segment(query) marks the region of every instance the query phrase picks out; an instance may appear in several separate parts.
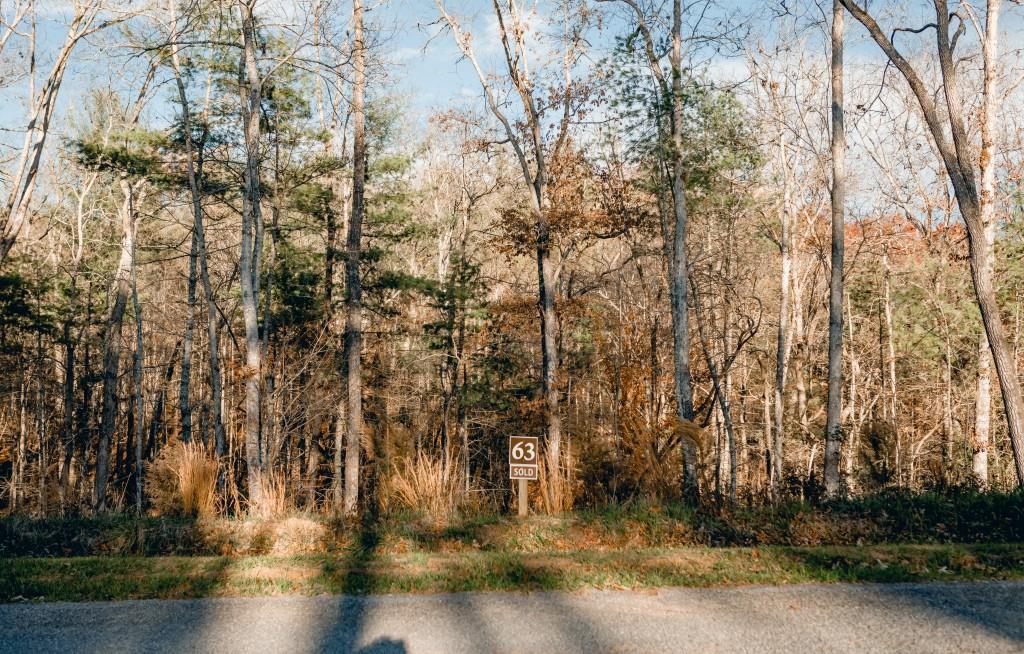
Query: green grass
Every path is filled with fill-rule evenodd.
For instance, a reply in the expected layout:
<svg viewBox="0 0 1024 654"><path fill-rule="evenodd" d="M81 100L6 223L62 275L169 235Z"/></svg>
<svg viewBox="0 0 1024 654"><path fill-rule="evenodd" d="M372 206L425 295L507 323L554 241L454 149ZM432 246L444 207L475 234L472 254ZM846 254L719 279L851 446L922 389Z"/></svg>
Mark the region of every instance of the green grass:
<svg viewBox="0 0 1024 654"><path fill-rule="evenodd" d="M456 553L380 553L371 538L338 555L142 557L0 558L0 601L68 601L294 594L341 594L507 590L573 590L583 588L639 588L677 586L701 587L752 584L784 584L810 582L884 582L946 580L1024 579L1024 544L907 545L729 548L701 547L533 552L484 550Z"/></svg>

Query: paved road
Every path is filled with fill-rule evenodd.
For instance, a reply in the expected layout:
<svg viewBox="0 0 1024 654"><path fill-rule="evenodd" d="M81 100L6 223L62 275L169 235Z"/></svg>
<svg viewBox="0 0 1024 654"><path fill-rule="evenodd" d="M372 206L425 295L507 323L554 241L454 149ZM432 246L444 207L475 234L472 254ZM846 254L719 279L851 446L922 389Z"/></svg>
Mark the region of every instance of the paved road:
<svg viewBox="0 0 1024 654"><path fill-rule="evenodd" d="M361 654L607 652L611 653L716 652L770 654L778 652L981 653L1024 652L1024 583L989 582L977 583L865 585L813 585L727 589L669 589L649 592L499 593L358 597L300 597L0 605L0 652L218 652L357 652Z"/></svg>

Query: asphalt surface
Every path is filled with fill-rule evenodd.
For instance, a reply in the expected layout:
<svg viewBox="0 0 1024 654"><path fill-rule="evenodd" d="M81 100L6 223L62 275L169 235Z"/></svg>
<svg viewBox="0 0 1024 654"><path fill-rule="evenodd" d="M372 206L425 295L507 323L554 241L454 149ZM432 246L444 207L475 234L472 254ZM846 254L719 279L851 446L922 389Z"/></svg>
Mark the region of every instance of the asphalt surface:
<svg viewBox="0 0 1024 654"><path fill-rule="evenodd" d="M819 652L894 653L938 652L981 653L1024 652L1024 583L984 582L874 585L810 585L721 589L665 589L647 592L589 591L578 593L479 593L353 597L295 597L0 605L0 652L218 652L357 652L362 654L607 652L611 653L702 652L815 654Z"/></svg>

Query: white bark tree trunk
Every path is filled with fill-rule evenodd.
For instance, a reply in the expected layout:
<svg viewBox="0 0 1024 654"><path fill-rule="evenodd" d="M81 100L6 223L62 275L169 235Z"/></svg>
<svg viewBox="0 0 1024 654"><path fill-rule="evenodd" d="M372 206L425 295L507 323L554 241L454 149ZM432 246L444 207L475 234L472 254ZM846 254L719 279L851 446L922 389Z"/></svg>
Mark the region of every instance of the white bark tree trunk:
<svg viewBox="0 0 1024 654"><path fill-rule="evenodd" d="M256 57L257 39L253 10L256 0L239 0L239 6L242 18L243 45L239 84L246 158L243 174L243 204L241 234L241 248L239 268L245 335L246 366L245 371L245 454L251 507L259 507L262 503L262 492L264 465L261 454L261 416L262 343L260 339L258 316L259 296L259 261L261 210L260 162L262 81Z"/></svg>
<svg viewBox="0 0 1024 654"><path fill-rule="evenodd" d="M844 438L842 426L843 348L843 285L845 218L845 165L846 143L845 137L843 52L844 48L844 10L838 0L833 0L833 14L831 34L831 55L832 139L831 143L832 167L831 275L830 280L828 341L828 389L826 415L824 468L825 494L831 497L841 493L843 480L840 471L841 446Z"/></svg>
<svg viewBox="0 0 1024 654"><path fill-rule="evenodd" d="M785 409L784 396L787 368L790 309L790 295L792 271L791 236L791 196L790 173L788 165L787 142L783 131L779 138L780 160L783 178L783 195L781 217L780 245L781 255L779 316L776 343L776 362L774 396L774 422L770 484L770 493L773 498L778 499L784 471L783 461L784 413Z"/></svg>

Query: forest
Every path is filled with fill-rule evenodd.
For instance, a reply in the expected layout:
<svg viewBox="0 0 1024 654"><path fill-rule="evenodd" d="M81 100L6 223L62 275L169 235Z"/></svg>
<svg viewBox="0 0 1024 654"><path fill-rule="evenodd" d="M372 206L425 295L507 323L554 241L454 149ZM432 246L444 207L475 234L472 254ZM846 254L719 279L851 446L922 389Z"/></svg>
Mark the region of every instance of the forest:
<svg viewBox="0 0 1024 654"><path fill-rule="evenodd" d="M357 515L412 511L443 518L514 511L516 486L509 478L509 436L540 437L539 479L528 487L531 513L550 514L643 502L735 507L959 488L1011 492L1024 481L1024 111L1024 6L1013 0L935 2L635 0L2 0L0 9L0 515L47 517L115 514L228 516Z"/></svg>

